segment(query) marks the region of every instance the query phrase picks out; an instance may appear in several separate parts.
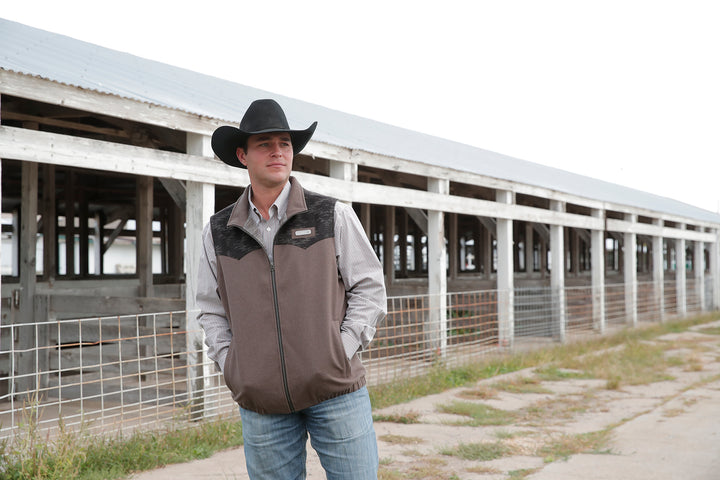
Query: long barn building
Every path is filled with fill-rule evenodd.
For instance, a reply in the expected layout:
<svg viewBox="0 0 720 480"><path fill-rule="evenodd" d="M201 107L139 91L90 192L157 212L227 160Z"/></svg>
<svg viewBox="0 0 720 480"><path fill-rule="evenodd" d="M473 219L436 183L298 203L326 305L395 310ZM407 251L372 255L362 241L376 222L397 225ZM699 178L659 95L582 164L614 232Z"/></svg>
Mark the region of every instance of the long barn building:
<svg viewBox="0 0 720 480"><path fill-rule="evenodd" d="M295 174L306 188L352 203L384 267L388 294L394 298L425 296L429 322L440 326L436 345L447 346L450 303L463 304L463 292L493 291L495 344L509 347L527 331L561 340L573 322L587 322L587 329L602 332L610 322L634 325L650 316L658 320L720 306L719 215L674 200L378 122L120 52L0 19L0 154L2 173L2 328L0 332L0 378L17 378L16 385L0 385L0 396L50 382L32 376L53 366L53 355L71 345L102 344L103 330L44 333L41 322L95 316L194 310L195 272L201 245L201 230L213 212L235 201L249 181L246 171L228 167L213 156L209 138L218 125L237 124L252 99L275 98L285 108L291 126L320 122L316 134L295 163ZM33 352L44 334L54 350L47 358ZM540 321L536 311L550 310Z"/></svg>

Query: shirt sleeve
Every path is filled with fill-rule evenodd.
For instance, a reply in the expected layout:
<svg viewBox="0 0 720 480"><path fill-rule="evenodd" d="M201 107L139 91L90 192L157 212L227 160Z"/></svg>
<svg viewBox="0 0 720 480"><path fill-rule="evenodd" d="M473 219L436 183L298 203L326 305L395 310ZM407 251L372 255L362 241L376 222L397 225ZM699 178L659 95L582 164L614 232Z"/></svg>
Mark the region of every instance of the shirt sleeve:
<svg viewBox="0 0 720 480"><path fill-rule="evenodd" d="M346 355L349 359L360 350L366 349L374 336L377 324L384 319L387 312L387 299L382 267L352 207L338 200L335 209L335 240L338 268L345 286L347 303L346 315L341 324L340 329Z"/></svg>
<svg viewBox="0 0 720 480"><path fill-rule="evenodd" d="M225 361L232 338L232 334L223 304L219 296L217 282L217 263L212 235L209 224L203 229L203 245L198 268L198 279L196 301L199 311L197 318L199 324L205 332L205 342L208 347L208 357L215 362L223 373Z"/></svg>

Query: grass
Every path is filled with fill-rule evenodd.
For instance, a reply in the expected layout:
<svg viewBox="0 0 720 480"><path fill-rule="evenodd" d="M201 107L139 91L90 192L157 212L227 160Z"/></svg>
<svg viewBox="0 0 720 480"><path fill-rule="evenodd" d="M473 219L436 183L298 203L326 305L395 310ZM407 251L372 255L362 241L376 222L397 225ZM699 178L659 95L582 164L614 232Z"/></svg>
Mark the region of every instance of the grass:
<svg viewBox="0 0 720 480"><path fill-rule="evenodd" d="M454 447L450 448L442 449L440 453L449 456L455 456L465 460L480 461L488 461L507 456L512 454L512 449L501 441L495 442L461 443Z"/></svg>
<svg viewBox="0 0 720 480"><path fill-rule="evenodd" d="M710 327L705 327L698 330L698 332L705 334L712 335L720 335L720 326L714 326Z"/></svg>
<svg viewBox="0 0 720 480"><path fill-rule="evenodd" d="M418 412L410 411L408 412L391 414L387 415L373 414L373 420L376 422L383 422L403 424L414 424L419 423L419 419L420 415Z"/></svg>
<svg viewBox="0 0 720 480"><path fill-rule="evenodd" d="M121 479L132 473L151 469L168 464L185 462L195 459L206 458L218 451L242 444L241 423L236 420L220 419L201 423L194 427L152 432L143 432L124 437L104 438L69 431L61 427L60 435L53 441L40 438L36 424L29 419L11 444L7 443L0 445L0 456L3 460L0 472L3 479L12 480L29 479L48 480L72 478L82 480ZM32 413L28 418L37 417Z"/></svg>
<svg viewBox="0 0 720 480"><path fill-rule="evenodd" d="M445 405L437 405L436 409L442 413L452 414L470 418L465 422L458 422L458 424L470 426L485 426L506 425L512 423L515 417L512 413L504 410L494 408L483 404L469 402L456 401Z"/></svg>
<svg viewBox="0 0 720 480"><path fill-rule="evenodd" d="M419 437L413 437L398 435L390 434L386 434L378 437L382 441L392 444L400 444L402 445L423 443L425 441Z"/></svg>
<svg viewBox="0 0 720 480"><path fill-rule="evenodd" d="M673 377L665 372L670 365L666 359L664 347L634 338L628 338L623 347L606 352L600 355L588 355L563 360L558 366L581 371L590 377L607 380L608 389L616 389L622 385L638 385L673 379Z"/></svg>
<svg viewBox="0 0 720 480"><path fill-rule="evenodd" d="M552 393L552 391L540 385L541 381L537 378L523 376L508 380L494 383L490 386L495 389L512 393L526 394L530 393L539 394L547 394Z"/></svg>
<svg viewBox="0 0 720 480"><path fill-rule="evenodd" d="M375 386L370 389L370 395L372 406L376 409L407 402L414 399L433 394L442 392L449 389L464 386L482 379L490 378L497 375L516 371L526 367L526 358L522 355L493 358L487 361L455 368L448 368L438 364L426 375L419 377L406 378L383 385Z"/></svg>
<svg viewBox="0 0 720 480"><path fill-rule="evenodd" d="M594 432L572 435L564 435L551 439L538 450L547 463L561 459L566 459L572 455L582 453L602 453L604 454L611 453L605 448L611 436L611 430L607 429Z"/></svg>

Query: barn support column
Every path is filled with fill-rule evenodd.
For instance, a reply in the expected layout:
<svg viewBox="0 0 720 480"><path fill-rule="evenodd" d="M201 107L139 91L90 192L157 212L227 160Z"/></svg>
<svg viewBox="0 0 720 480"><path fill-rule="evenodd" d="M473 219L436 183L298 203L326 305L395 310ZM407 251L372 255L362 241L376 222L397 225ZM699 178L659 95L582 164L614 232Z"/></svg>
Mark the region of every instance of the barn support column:
<svg viewBox="0 0 720 480"><path fill-rule="evenodd" d="M395 208L392 204L384 207L385 213L383 235L383 267L386 281L386 285L392 285L395 280L394 253L395 219Z"/></svg>
<svg viewBox="0 0 720 480"><path fill-rule="evenodd" d="M711 244L710 253L710 258L712 282L712 287L713 309L716 310L720 309L720 229L715 231L715 242Z"/></svg>
<svg viewBox="0 0 720 480"><path fill-rule="evenodd" d="M659 320L661 323L665 321L664 273L663 244L664 240L662 236L652 236L653 277L654 291L654 303L659 316ZM653 222L654 225L661 228L663 227L664 221L656 218Z"/></svg>
<svg viewBox="0 0 720 480"><path fill-rule="evenodd" d="M370 238L371 234L371 205L367 203L363 203L360 207L360 220L367 237Z"/></svg>
<svg viewBox="0 0 720 480"><path fill-rule="evenodd" d="M198 267L203 246L202 241L202 233L204 226L208 223L215 208L215 188L212 184L188 181L186 187L186 261L185 265L186 275L186 335L188 399L191 406L190 415L192 419L200 419L210 410L211 406L205 396L205 389L209 387L212 372L206 356L207 348L204 341L204 333L197 322L198 307L196 302ZM210 137L196 134L188 134L187 143L187 153L209 157L213 155L210 145Z"/></svg>
<svg viewBox="0 0 720 480"><path fill-rule="evenodd" d="M43 165L43 200L42 213L43 235L43 280L52 286L55 282L57 267L57 218L55 188L55 165Z"/></svg>
<svg viewBox="0 0 720 480"><path fill-rule="evenodd" d="M448 233L448 255L449 259L448 272L449 279L456 280L458 277L458 272L460 260L459 257L458 224L458 215L455 213L449 213L449 227L450 231ZM465 261L464 257L462 261Z"/></svg>
<svg viewBox="0 0 720 480"><path fill-rule="evenodd" d="M483 223L482 235L483 235L481 256L483 268L484 278L488 280L491 279L493 266L492 261L493 239L493 232Z"/></svg>
<svg viewBox="0 0 720 480"><path fill-rule="evenodd" d="M625 311L627 323L634 327L637 326L638 319L637 304L637 235L633 232L625 232L623 240L623 257L625 292ZM625 221L631 223L633 229L637 219L637 214L625 214Z"/></svg>
<svg viewBox="0 0 720 480"><path fill-rule="evenodd" d="M434 352L441 358L445 358L447 343L447 253L445 238L444 217L443 211L428 210L428 275L429 297L429 317L427 338ZM444 195L449 195L449 181L445 179L428 178L428 192Z"/></svg>
<svg viewBox="0 0 720 480"><path fill-rule="evenodd" d="M675 240L676 248L676 279L677 313L680 317L685 317L687 313L686 274L686 242L684 238L679 238ZM685 224L679 224L678 229L685 230L686 226Z"/></svg>
<svg viewBox="0 0 720 480"><path fill-rule="evenodd" d="M22 162L20 228L19 289L17 293L19 300L19 308L17 322L20 326L14 330L18 353L15 368L15 390L16 398L29 398L40 385L35 383L37 373L34 367L38 347L34 322L47 320L42 318L35 319L36 265L37 220L38 206L38 164L33 162Z"/></svg>
<svg viewBox="0 0 720 480"><path fill-rule="evenodd" d="M329 160L329 177L334 178L348 182L357 182L358 176L358 165L354 163L351 163L334 160ZM347 204L350 205L353 203L348 201Z"/></svg>
<svg viewBox="0 0 720 480"><path fill-rule="evenodd" d="M551 284L553 315L554 323L553 330L556 340L564 343L566 340L566 332L565 279L565 269L564 226L553 223L550 227L551 272ZM550 210L558 212L565 212L565 203L560 201L550 200Z"/></svg>
<svg viewBox="0 0 720 480"><path fill-rule="evenodd" d="M591 231L591 254L592 288L593 325L596 332L604 335L606 328L605 291L605 233L604 229L599 229ZM593 218L604 219L605 215L605 211L600 209L593 209L592 214Z"/></svg>
<svg viewBox="0 0 720 480"><path fill-rule="evenodd" d="M525 273L529 279L534 271L534 229L531 223L528 220L525 224L525 237L524 242L525 246L524 250L524 254Z"/></svg>
<svg viewBox="0 0 720 480"><path fill-rule="evenodd" d="M705 302L705 276L704 272L705 268L704 247L704 242L700 241L695 241L694 244L693 265L695 284L696 297L699 304L699 310L702 312L706 311Z"/></svg>
<svg viewBox="0 0 720 480"><path fill-rule="evenodd" d="M136 270L139 280L139 297L153 297L152 258L152 245L153 235L152 231L153 209L153 177L145 176L139 176L137 180L136 234Z"/></svg>
<svg viewBox="0 0 720 480"><path fill-rule="evenodd" d="M514 276L513 219L498 218L496 224L497 246L497 281L499 336L499 347L504 348L512 348L514 344ZM514 192L496 189L496 202L504 204L514 204Z"/></svg>

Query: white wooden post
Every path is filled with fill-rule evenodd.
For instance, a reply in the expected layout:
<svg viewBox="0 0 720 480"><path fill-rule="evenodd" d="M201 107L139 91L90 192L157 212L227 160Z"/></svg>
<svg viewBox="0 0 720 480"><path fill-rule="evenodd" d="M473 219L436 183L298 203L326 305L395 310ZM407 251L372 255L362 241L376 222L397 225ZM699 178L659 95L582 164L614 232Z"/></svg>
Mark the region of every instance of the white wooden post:
<svg viewBox="0 0 720 480"><path fill-rule="evenodd" d="M566 339L566 317L565 294L565 286L564 282L565 274L564 226L553 223L550 228L551 272L551 289L553 301L553 318L555 323L554 332L557 340L564 343ZM565 212L565 203L560 201L550 200L550 210L560 212Z"/></svg>
<svg viewBox="0 0 720 480"><path fill-rule="evenodd" d="M623 250L624 272L625 294L625 311L627 323L634 327L638 322L637 299L637 292L638 288L637 281L637 238L635 232L624 232ZM637 215L633 214L625 214L625 221L632 223L634 225L637 221Z"/></svg>
<svg viewBox="0 0 720 480"><path fill-rule="evenodd" d="M441 358L445 358L447 345L447 254L444 226L444 215L442 211L428 210L428 272L429 294L429 339L434 352ZM449 195L449 180L429 177L428 182L428 191L444 195Z"/></svg>
<svg viewBox="0 0 720 480"><path fill-rule="evenodd" d="M664 238L661 236L652 236L653 267L654 300L660 323L664 322L666 318L665 311L664 282L664 267L663 246ZM660 219L654 219L653 224L659 227L663 227L664 222Z"/></svg>
<svg viewBox="0 0 720 480"><path fill-rule="evenodd" d="M720 233L720 229L715 230L715 241L711 246L710 253L711 271L713 286L712 293L713 291L713 309L715 310L720 309Z"/></svg>
<svg viewBox="0 0 720 480"><path fill-rule="evenodd" d="M699 302L698 308L700 312L704 312L706 310L705 305L705 277L704 272L705 268L704 253L704 242L700 241L694 241L693 266L695 285L695 291L698 304Z"/></svg>
<svg viewBox="0 0 720 480"><path fill-rule="evenodd" d="M684 238L680 238L675 240L676 248L676 274L677 308L677 314L681 317L685 317L687 313L686 274L686 242ZM684 231L686 227L684 223L677 226Z"/></svg>
<svg viewBox="0 0 720 480"><path fill-rule="evenodd" d="M196 303L198 268L202 247L202 232L214 211L214 196L215 188L213 184L188 181L186 187L186 262L185 266L186 276L186 341L187 355L188 401L191 406L191 418L197 419L206 414L209 409L205 393L209 385L212 374L211 366L207 360L207 347L204 341L204 334L197 321L198 308ZM210 143L210 137L188 133L187 150L189 154L208 156L213 155Z"/></svg>
<svg viewBox="0 0 720 480"><path fill-rule="evenodd" d="M7 252L3 252L2 249L2 242L0 238L0 260L3 259L3 255L7 255L9 253ZM2 200L2 182L0 182L0 203ZM2 158L0 158L0 179L2 175ZM2 275L0 275L0 290L1 292L2 282ZM0 316L0 325L2 325L2 316ZM0 95L0 99L1 101L1 97ZM0 264L2 264L1 260Z"/></svg>
<svg viewBox="0 0 720 480"><path fill-rule="evenodd" d="M591 232L591 258L592 280L593 324L595 331L601 334L605 334L606 326L605 289L605 233L604 229L598 229ZM592 217L603 219L605 215L604 210L598 209L592 209Z"/></svg>
<svg viewBox="0 0 720 480"><path fill-rule="evenodd" d="M514 344L514 278L513 233L513 221L509 219L498 218L496 224L497 252L497 281L499 336L499 347L504 348L512 348ZM514 192L496 189L496 202L504 204L514 204Z"/></svg>

